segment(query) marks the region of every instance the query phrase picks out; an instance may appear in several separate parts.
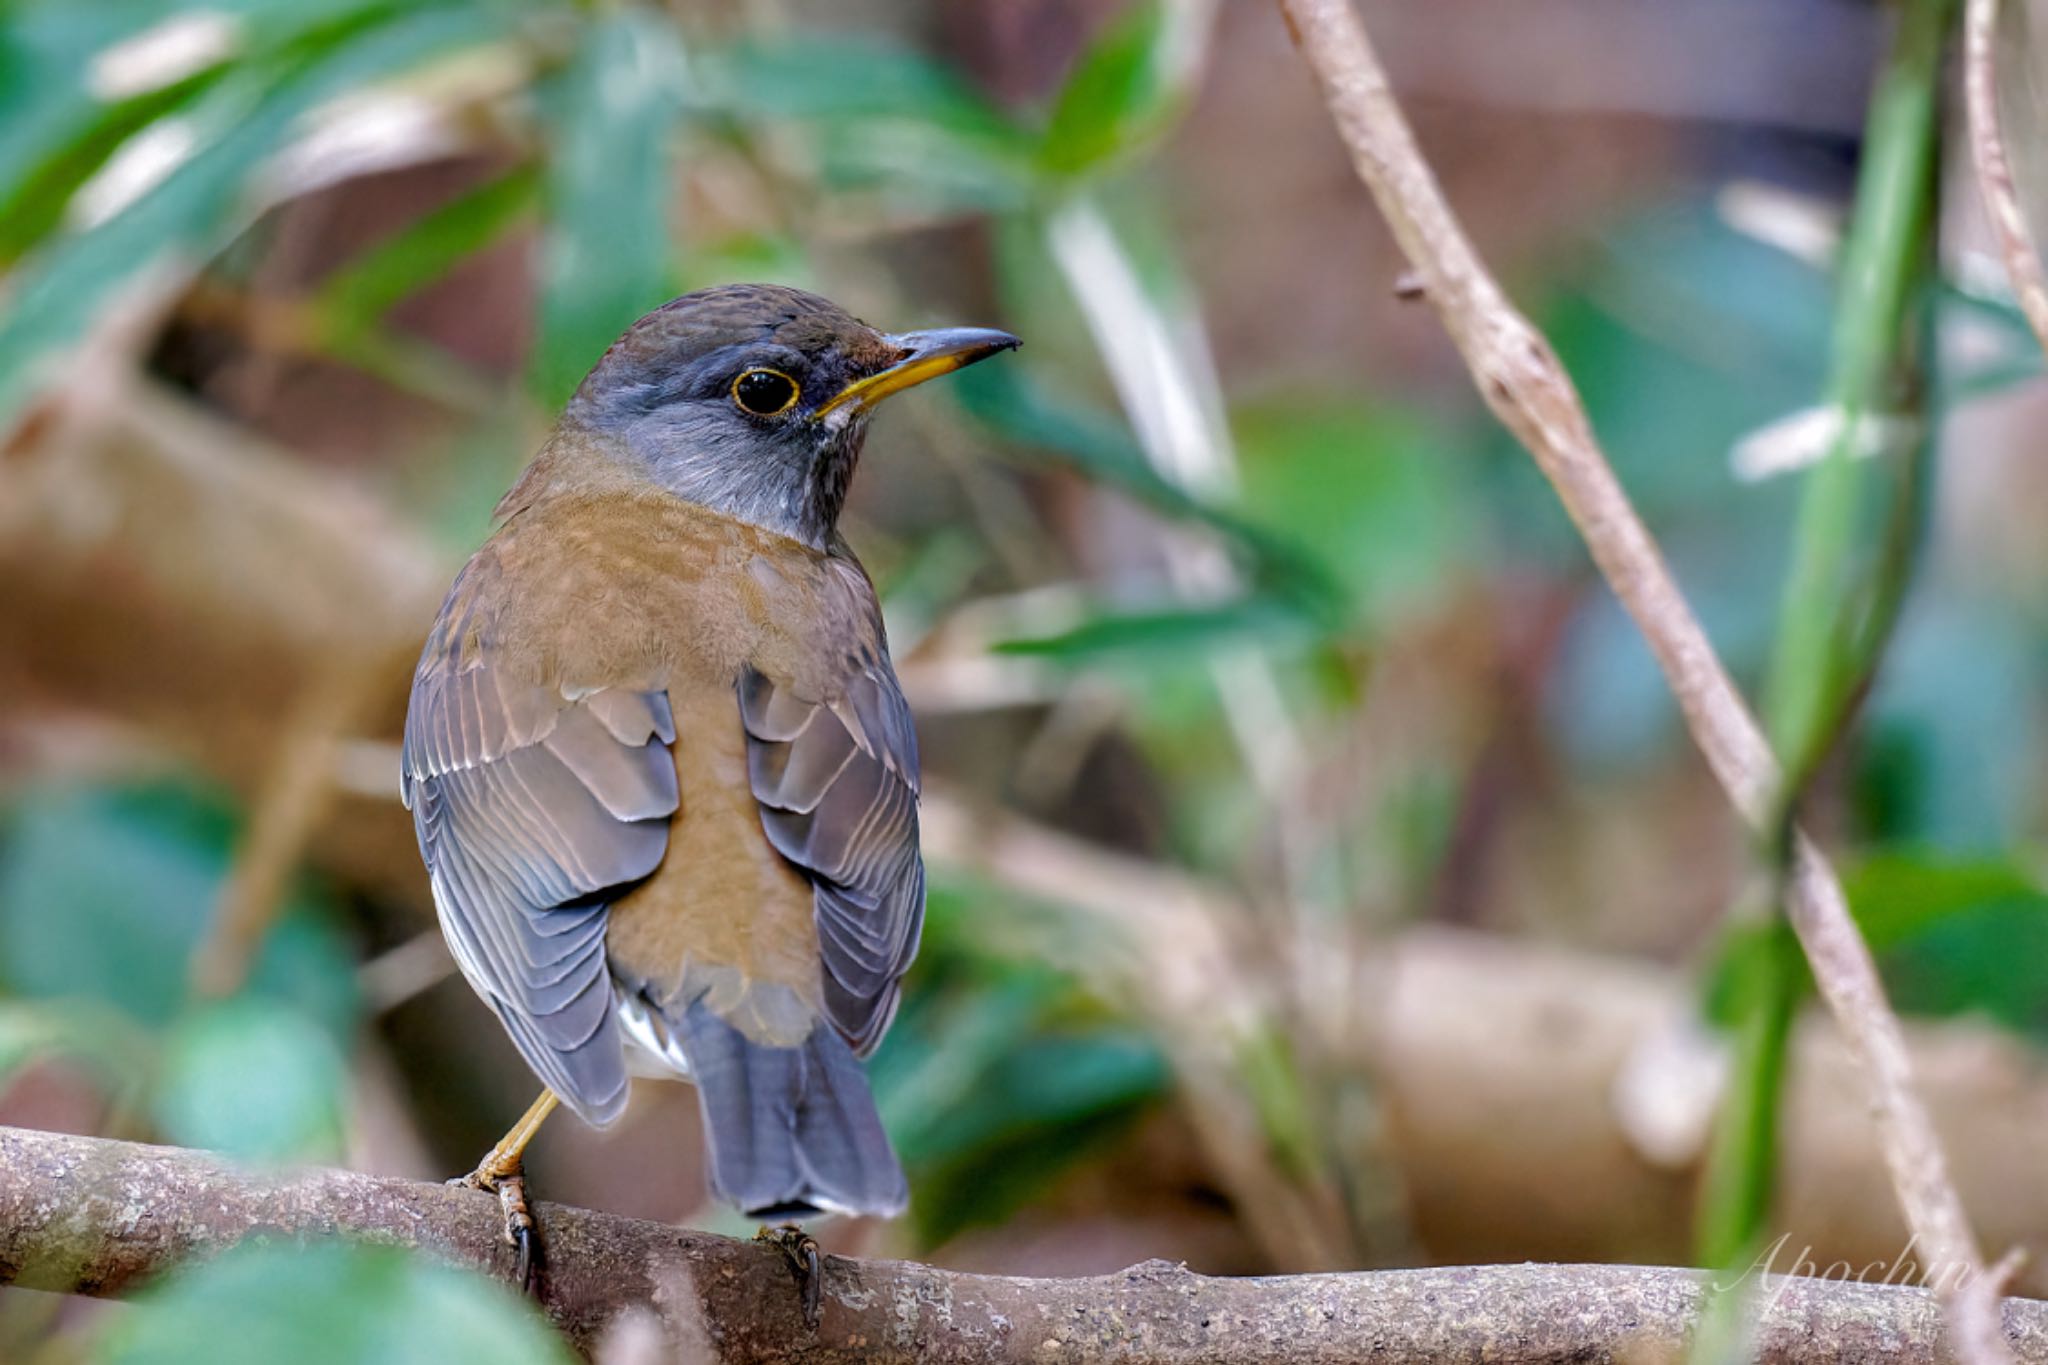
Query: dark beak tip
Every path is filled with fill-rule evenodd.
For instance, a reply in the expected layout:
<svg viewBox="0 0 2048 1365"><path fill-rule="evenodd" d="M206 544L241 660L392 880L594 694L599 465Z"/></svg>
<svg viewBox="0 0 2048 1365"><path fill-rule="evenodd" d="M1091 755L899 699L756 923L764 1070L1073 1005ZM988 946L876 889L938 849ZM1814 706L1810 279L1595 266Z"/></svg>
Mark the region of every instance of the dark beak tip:
<svg viewBox="0 0 2048 1365"><path fill-rule="evenodd" d="M914 361L944 356L957 357L963 365L1022 345L1021 339L1010 333L993 328L961 327L907 333L893 338L906 352L906 360Z"/></svg>
<svg viewBox="0 0 2048 1365"><path fill-rule="evenodd" d="M980 334L975 338L956 348L952 348L951 353L957 355L962 366L972 364L1004 352L1021 348L1022 340L1012 334L994 329L972 329Z"/></svg>

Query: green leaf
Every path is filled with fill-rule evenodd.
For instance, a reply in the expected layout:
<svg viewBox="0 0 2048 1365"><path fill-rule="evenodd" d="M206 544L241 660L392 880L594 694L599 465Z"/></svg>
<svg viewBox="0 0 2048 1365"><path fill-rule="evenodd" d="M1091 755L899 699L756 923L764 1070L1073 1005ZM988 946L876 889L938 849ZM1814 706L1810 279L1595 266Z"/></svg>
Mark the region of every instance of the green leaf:
<svg viewBox="0 0 2048 1365"><path fill-rule="evenodd" d="M1000 1222L1131 1121L1168 1089L1168 1073L1162 1054L1150 1040L1123 1029L1052 1032L1042 1017L1065 987L1026 975L959 996L948 1008L928 1012L920 1030L943 1043L923 1049L919 1065L896 1074L881 1095L890 1128L917 1192L912 1212L922 1241L937 1245L967 1226Z"/></svg>
<svg viewBox="0 0 2048 1365"><path fill-rule="evenodd" d="M236 65L271 65L319 47L370 16L392 12L391 0L243 0L242 4L200 11L167 4L45 5L0 18L0 85L33 92L28 102L0 98L0 244L0 264L10 264L57 227L74 193L129 137L185 108ZM224 26L223 50L212 61L153 88L107 100L89 88L89 78L100 56L126 43L150 43L169 26L200 21L202 13Z"/></svg>
<svg viewBox="0 0 2048 1365"><path fill-rule="evenodd" d="M1374 628L1389 628L1437 610L1469 577L1485 571L1487 541L1477 491L1454 442L1421 420L1388 406L1299 395L1252 404L1233 414L1248 512L1265 524L1283 526L1343 583L1354 612Z"/></svg>
<svg viewBox="0 0 2048 1365"><path fill-rule="evenodd" d="M1191 654L1204 654L1253 639L1270 641L1277 637L1295 636L1305 639L1310 635L1301 613L1291 604L1272 597L1255 595L1215 606L1172 607L1151 611L1110 611L1092 617L1057 635L1001 641L994 646L996 652L1045 657L1075 664L1117 654L1175 661Z"/></svg>
<svg viewBox="0 0 2048 1365"><path fill-rule="evenodd" d="M493 1280L402 1249L327 1242L304 1247L252 1242L180 1273L138 1295L131 1310L111 1318L95 1358L102 1365L409 1365L484 1362L494 1365L569 1365L571 1355L531 1303Z"/></svg>
<svg viewBox="0 0 2048 1365"><path fill-rule="evenodd" d="M80 997L108 1002L143 1024L161 1027L178 1016L187 997L187 959L207 923L227 870L234 825L220 807L189 789L168 786L127 790L31 788L23 796L0 840L0 989L40 1001ZM253 966L249 991L294 1004L322 1022L336 1039L348 1037L357 1009L351 955L313 900L301 892L290 900Z"/></svg>
<svg viewBox="0 0 2048 1365"><path fill-rule="evenodd" d="M544 105L547 163L539 338L533 376L535 394L550 411L565 402L600 355L637 318L668 299L673 272L671 206L678 192L671 162L673 138L687 91L688 68L673 26L651 13L636 9L609 11L589 24L574 58L558 78Z"/></svg>
<svg viewBox="0 0 2048 1365"><path fill-rule="evenodd" d="M2035 973L2015 972L2012 964L2048 953L2048 890L2025 868L1999 859L1954 860L1917 852L1893 851L1869 857L1851 868L1843 878L1853 914L1881 965L1901 1012L1941 1016L1977 1010L2015 1027L2048 1034L2048 982ZM1704 1011L1708 1019L1728 1027L1740 1018L1748 982L1763 979L1772 966L1761 955L1789 953L1799 977L1798 995L1811 990L1811 976L1795 944L1772 920L1760 919L1725 935L1703 985Z"/></svg>
<svg viewBox="0 0 2048 1365"><path fill-rule="evenodd" d="M912 1178L914 1222L921 1242L930 1246L973 1224L1000 1221L1117 1134L1169 1088L1167 1066L1157 1046L1113 1017L1071 977L1046 966L1047 942L1057 939L1062 954L1090 951L1075 939L1091 927L976 877L936 867L928 905L927 930L902 1011L869 1070L886 1126Z"/></svg>
<svg viewBox="0 0 2048 1365"><path fill-rule="evenodd" d="M326 337L338 344L349 346L366 338L391 308L441 278L462 261L494 241L535 203L539 181L534 168L522 167L456 197L366 251L327 277L311 302Z"/></svg>
<svg viewBox="0 0 2048 1365"><path fill-rule="evenodd" d="M11 182L0 199L0 267L10 266L57 228L77 189L104 165L114 150L142 129L163 119L215 83L227 68L218 64L173 84L98 108L73 135Z"/></svg>
<svg viewBox="0 0 2048 1365"><path fill-rule="evenodd" d="M701 66L705 107L741 120L774 119L801 121L818 157L822 181L831 188L871 187L894 192L916 191L935 195L942 204L999 209L1022 205L1031 193L1035 141L946 66L914 51L851 32L827 38L804 38L770 44L743 43L709 55Z"/></svg>
<svg viewBox="0 0 2048 1365"><path fill-rule="evenodd" d="M1314 1113L1291 1039L1277 1028L1264 1025L1244 1039L1235 1058L1239 1078L1259 1118L1261 1128L1276 1157L1296 1175L1308 1175L1320 1169Z"/></svg>
<svg viewBox="0 0 2048 1365"><path fill-rule="evenodd" d="M54 157L100 117L107 106L86 87L94 56L159 19L162 11L150 5L81 4L0 5L0 168L9 182Z"/></svg>
<svg viewBox="0 0 2048 1365"><path fill-rule="evenodd" d="M2048 893L2032 875L2010 862L1991 860L1954 861L1892 851L1869 858L1854 867L1844 882L1856 919L1874 950L1901 944L1950 916L1996 904L2019 904L2048 910Z"/></svg>
<svg viewBox="0 0 2048 1365"><path fill-rule="evenodd" d="M1140 0L1113 19L1080 58L1053 106L1040 153L1040 163L1051 174L1068 179L1085 174L1129 153L1163 133L1188 101L1201 48L1198 7L1164 0Z"/></svg>
<svg viewBox="0 0 2048 1365"><path fill-rule="evenodd" d="M1232 509L1197 496L1159 476L1126 429L1112 417L1051 393L1032 379L1022 365L973 367L950 379L950 393L970 415L1007 439L997 449L998 456L1028 465L1056 462L1091 480L1113 488L1166 515L1207 524L1223 533L1249 562L1256 582L1293 606L1317 627L1332 628L1348 614L1345 592L1327 569L1286 533L1276 531Z"/></svg>
<svg viewBox="0 0 2048 1365"><path fill-rule="evenodd" d="M737 116L829 121L891 119L932 123L964 135L1001 140L1023 136L999 111L947 66L917 52L858 31L765 43L751 40L706 53L700 67L702 81L698 93L704 107Z"/></svg>
<svg viewBox="0 0 2048 1365"><path fill-rule="evenodd" d="M502 32L503 21L484 8L389 13L380 8L354 11L295 42L275 61L241 63L207 90L189 111L194 150L161 181L109 219L78 233L52 238L22 262L10 281L9 307L0 323L0 425L6 421L45 376L55 353L75 341L121 284L155 263L215 250L240 226L246 182L308 110L337 93L383 79L453 48L478 43Z"/></svg>
<svg viewBox="0 0 2048 1365"><path fill-rule="evenodd" d="M167 1038L154 1112L161 1135L174 1144L220 1152L241 1159L269 1161L335 1161L342 1155L346 1073L343 1057L327 1033L296 1010L258 999L240 999L198 1007L177 1022Z"/></svg>
<svg viewBox="0 0 2048 1365"><path fill-rule="evenodd" d="M1976 1012L2039 1036L2048 1035L2048 981L2038 972L2015 969L2015 964L2036 962L2048 953L2048 891L2025 869L1997 859L1952 860L1911 853L1891 853L1867 860L1846 877L1851 903L1883 967L1895 1004L1903 1011L1937 1017Z"/></svg>
<svg viewBox="0 0 2048 1365"><path fill-rule="evenodd" d="M923 1242L935 1246L970 1226L1000 1223L1043 1194L1051 1184L1121 1134L1169 1089L1169 1073L1157 1045L1139 1035L1038 1038L1017 1046L979 1079L1001 1097L1000 1103L962 1106L931 1140L945 1152L916 1166L914 1216Z"/></svg>

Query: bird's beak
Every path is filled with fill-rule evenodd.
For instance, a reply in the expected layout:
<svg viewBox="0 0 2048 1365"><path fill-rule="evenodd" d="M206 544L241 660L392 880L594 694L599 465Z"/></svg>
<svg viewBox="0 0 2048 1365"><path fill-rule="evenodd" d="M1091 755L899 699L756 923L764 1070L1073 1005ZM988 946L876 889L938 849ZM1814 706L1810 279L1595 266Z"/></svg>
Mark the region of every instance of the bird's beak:
<svg viewBox="0 0 2048 1365"><path fill-rule="evenodd" d="M861 410L870 409L888 396L966 366L1001 351L1019 347L1020 339L1000 330L981 328L951 328L889 335L884 340L904 353L903 358L881 371L856 380L819 406L812 415L814 420L850 404Z"/></svg>

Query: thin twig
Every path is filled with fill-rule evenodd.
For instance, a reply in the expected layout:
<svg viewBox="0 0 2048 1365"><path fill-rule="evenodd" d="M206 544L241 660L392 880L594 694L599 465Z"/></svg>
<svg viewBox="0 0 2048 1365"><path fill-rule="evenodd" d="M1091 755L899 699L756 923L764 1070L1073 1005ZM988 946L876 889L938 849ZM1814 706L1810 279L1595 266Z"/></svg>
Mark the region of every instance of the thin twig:
<svg viewBox="0 0 2048 1365"><path fill-rule="evenodd" d="M1996 37L2000 8L1999 0L1968 0L1965 15L1965 86L1971 149L1978 182L2016 297L2038 340L2048 350L2048 281L2020 201L1997 105Z"/></svg>
<svg viewBox="0 0 2048 1365"><path fill-rule="evenodd" d="M1418 148L1350 0L1279 0L1300 49L1315 72L1356 170L1371 192L1492 409L1531 452L1574 520L1599 568L1649 643L1710 767L1746 821L1762 830L1770 818L1780 778L1772 752L1599 448L1576 390L1544 337L1513 307L1465 237ZM1943 1300L1958 1357L1977 1365L2008 1359L1982 1286L1989 1280L1925 1108L1914 1094L1903 1037L1835 874L1822 853L1802 835L1795 838L1789 912L1823 995L1865 1068L1871 1105L1899 1201Z"/></svg>
<svg viewBox="0 0 2048 1365"><path fill-rule="evenodd" d="M729 1365L750 1361L1090 1362L1173 1365L1183 1362L1431 1362L1452 1359L1527 1362L1668 1358L1681 1348L1706 1286L1700 1272L1665 1268L1527 1265L1235 1279L1201 1277L1174 1263L1153 1261L1110 1275L1064 1280L968 1275L911 1263L824 1258L820 1321L809 1330L781 1253L771 1247L544 1202L533 1208L549 1259L537 1291L542 1307L579 1348L592 1351L623 1316L655 1326L660 1348L642 1358L700 1359L708 1345ZM275 1244L342 1236L417 1249L506 1278L512 1271L497 1200L473 1190L332 1171L257 1173L235 1170L202 1153L0 1127L0 1279L40 1290L121 1295L185 1260L214 1254L255 1233ZM1779 1362L1832 1362L1874 1355L1901 1362L1941 1362L1940 1315L1931 1295L1908 1287L1760 1276L1757 1359ZM2048 1304L2015 1299L2003 1304L2004 1330L2023 1360L2048 1362Z"/></svg>
<svg viewBox="0 0 2048 1365"><path fill-rule="evenodd" d="M257 797L250 805L249 827L215 905L207 933L194 952L191 967L192 985L205 996L226 997L240 988L287 896L290 879L301 863L311 836L329 814L336 791L332 778L335 750L371 699L380 677L349 659L337 657L316 665L287 716L284 730Z"/></svg>

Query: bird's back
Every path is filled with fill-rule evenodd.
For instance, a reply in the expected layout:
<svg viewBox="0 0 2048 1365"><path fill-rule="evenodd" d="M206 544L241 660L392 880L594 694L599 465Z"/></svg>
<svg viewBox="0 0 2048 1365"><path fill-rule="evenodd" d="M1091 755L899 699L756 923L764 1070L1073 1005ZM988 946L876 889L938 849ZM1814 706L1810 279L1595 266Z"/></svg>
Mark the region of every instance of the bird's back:
<svg viewBox="0 0 2048 1365"><path fill-rule="evenodd" d="M430 675L437 643L445 670L488 664L499 688L546 698L566 709L620 693L661 698L673 735L674 803L659 864L631 884L592 891L605 897L604 960L633 1069L692 1076L704 1090L719 1185L742 1206L788 1211L804 1205L886 1213L900 1206L904 1190L852 1053L873 1046L890 1010L922 910L921 869L915 875L915 907L861 906L913 922L873 935L888 959L859 986L888 1005L835 1013L831 970L819 930L821 876L776 845L768 827L777 818L811 819L817 810L764 809L759 780L783 744L749 735L742 708L746 689L771 689L780 707L811 706L831 717L864 667L878 666L893 689L871 587L856 563L662 493L601 485L570 492L538 489L475 556L452 592L421 672ZM821 1129L809 1139L844 1148L842 1189L814 1188L794 1139L807 1126ZM854 1122L812 1123L802 1108L806 1078L836 1110L854 1106ZM907 853L915 861L913 740L902 779L913 802ZM623 761L628 755L613 749L576 760L583 768ZM787 1113L753 1111L785 1090Z"/></svg>

